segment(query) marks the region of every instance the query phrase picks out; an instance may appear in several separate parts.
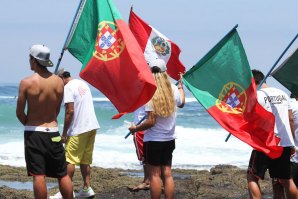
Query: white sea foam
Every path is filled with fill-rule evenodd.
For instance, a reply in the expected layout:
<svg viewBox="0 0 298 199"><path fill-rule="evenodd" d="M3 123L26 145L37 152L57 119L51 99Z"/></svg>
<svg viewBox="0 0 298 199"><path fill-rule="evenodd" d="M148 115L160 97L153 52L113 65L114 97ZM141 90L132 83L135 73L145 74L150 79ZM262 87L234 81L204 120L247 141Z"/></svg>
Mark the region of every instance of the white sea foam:
<svg viewBox="0 0 298 199"><path fill-rule="evenodd" d="M197 102L197 99L193 97L186 97L185 100L186 103L193 102Z"/></svg>
<svg viewBox="0 0 298 199"><path fill-rule="evenodd" d="M232 136L227 143L225 139L228 134L229 133L222 129L185 128L177 125L177 133L176 148L173 155L173 168L200 169L209 169L213 166L219 164L232 164L237 166L244 167L248 164L251 148L246 144L240 141L236 138ZM124 137L127 131L127 124L124 124L123 126L113 129L114 133L110 132L104 133L99 133L96 137L93 160L93 165L106 168L140 169L141 167L136 157L135 149L132 140L132 136L130 136L125 140ZM25 166L23 143L23 140L0 144L1 151L0 154L0 164L15 166Z"/></svg>
<svg viewBox="0 0 298 199"><path fill-rule="evenodd" d="M230 164L242 167L246 167L250 156L251 147L236 138L231 136L228 142L225 142L228 132L222 129L202 129L184 128L177 126L178 139L176 141L176 149L174 152L173 167L182 168L209 168L212 166L219 164Z"/></svg>
<svg viewBox="0 0 298 199"><path fill-rule="evenodd" d="M231 164L242 167L246 167L249 159L251 148L246 144L232 136L228 142L224 142L228 133L215 122L191 94L186 97L186 104L184 108L178 110L177 124L179 124L176 128L178 138L176 141L176 148L173 155L173 168L203 169L209 169L213 166L219 164ZM104 95L100 94L96 91L93 96L96 103L95 109L98 114L101 127L96 137L93 160L93 165L107 168L142 169L137 159L134 145L131 136L126 139L124 139L133 116L124 121L118 120L111 120L110 116L116 114L112 103L105 103L109 101ZM23 127L17 120L15 114L16 105L14 97L17 95L17 86L15 87L2 87L3 93L0 94L1 109L0 110L0 133L1 137L0 142L0 164L15 166L25 166L23 132ZM59 129L63 130L63 125L64 111L61 111L59 118Z"/></svg>
<svg viewBox="0 0 298 199"><path fill-rule="evenodd" d="M110 101L108 98L104 97L93 97L93 101L98 102L103 102Z"/></svg>
<svg viewBox="0 0 298 199"><path fill-rule="evenodd" d="M17 98L17 96L0 96L0 99L13 99Z"/></svg>
<svg viewBox="0 0 298 199"><path fill-rule="evenodd" d="M24 151L24 146L23 141L19 140L21 141L9 142L4 144L0 144L1 151L0 154L0 164L4 165L17 166L25 166Z"/></svg>

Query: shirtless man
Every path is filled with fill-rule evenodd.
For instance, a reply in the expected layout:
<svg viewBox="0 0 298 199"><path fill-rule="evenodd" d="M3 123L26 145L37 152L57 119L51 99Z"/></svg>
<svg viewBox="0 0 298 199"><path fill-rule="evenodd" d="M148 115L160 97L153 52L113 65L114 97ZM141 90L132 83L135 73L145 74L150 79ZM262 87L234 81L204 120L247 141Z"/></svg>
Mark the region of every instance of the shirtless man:
<svg viewBox="0 0 298 199"><path fill-rule="evenodd" d="M57 116L59 115L60 107L63 97L63 93L64 85L62 79L48 71L47 67L52 67L53 65L50 59L50 51L45 45L33 45L30 49L29 61L31 68L35 73L29 77L24 78L20 83L16 112L16 114L19 120L25 127L24 135L25 143L25 157L28 176L33 176L33 188L35 198L42 199L47 199L47 190L45 176L58 178L59 187L64 199L73 198L73 190L71 181L67 173L67 167L64 150L58 128ZM25 114L25 108L27 104L27 111Z"/></svg>

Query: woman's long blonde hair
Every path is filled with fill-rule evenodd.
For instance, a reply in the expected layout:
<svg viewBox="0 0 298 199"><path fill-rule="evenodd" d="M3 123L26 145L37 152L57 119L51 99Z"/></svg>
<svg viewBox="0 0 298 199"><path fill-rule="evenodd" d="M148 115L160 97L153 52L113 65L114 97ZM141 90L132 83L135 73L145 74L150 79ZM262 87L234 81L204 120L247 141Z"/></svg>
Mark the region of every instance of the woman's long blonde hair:
<svg viewBox="0 0 298 199"><path fill-rule="evenodd" d="M153 75L155 79L157 87L156 91L153 97L150 102L152 104L154 111L153 111L155 115L162 117L167 117L171 115L176 109L176 105L173 92L170 81L169 82L168 75L164 72L156 72L158 73L153 73Z"/></svg>

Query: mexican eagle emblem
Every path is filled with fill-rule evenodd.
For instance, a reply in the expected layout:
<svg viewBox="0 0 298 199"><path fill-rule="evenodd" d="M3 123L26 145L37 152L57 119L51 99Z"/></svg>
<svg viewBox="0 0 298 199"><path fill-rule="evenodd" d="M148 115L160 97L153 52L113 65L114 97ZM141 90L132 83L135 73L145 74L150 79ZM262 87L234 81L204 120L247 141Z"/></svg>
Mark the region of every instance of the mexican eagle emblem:
<svg viewBox="0 0 298 199"><path fill-rule="evenodd" d="M221 111L230 113L235 114L240 114L244 112L246 107L247 100L247 96L245 90L238 84L234 82L230 82L226 84L225 84L222 89L216 101L216 105Z"/></svg>
<svg viewBox="0 0 298 199"><path fill-rule="evenodd" d="M169 42L164 39L164 38L157 36L152 39L151 38L151 42L153 46L153 47L158 54L165 56L169 54L170 54L170 46Z"/></svg>
<svg viewBox="0 0 298 199"><path fill-rule="evenodd" d="M113 22L107 21L103 21L98 24L98 33L95 45L95 51L93 52L93 56L98 59L102 61L107 61L112 60L119 57L120 55L123 51L125 47L125 45L123 41L122 36L117 27Z"/></svg>

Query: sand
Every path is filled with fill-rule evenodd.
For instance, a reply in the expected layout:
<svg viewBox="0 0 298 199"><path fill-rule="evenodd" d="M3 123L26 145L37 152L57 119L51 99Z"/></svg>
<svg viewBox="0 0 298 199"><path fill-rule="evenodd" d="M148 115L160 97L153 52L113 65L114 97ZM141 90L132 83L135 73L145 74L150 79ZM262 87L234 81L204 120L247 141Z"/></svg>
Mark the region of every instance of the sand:
<svg viewBox="0 0 298 199"><path fill-rule="evenodd" d="M174 169L173 172L175 184L175 198L178 199L215 199L234 198L240 199L248 198L246 176L246 170L230 165L217 165L209 171L205 170L190 170ZM96 194L94 198L103 199L145 199L150 198L150 191L146 191L130 192L127 187L131 187L141 182L143 177L142 174L142 170L105 169L97 167L92 167L92 186ZM34 198L32 187L32 177L27 176L25 168L0 165L0 180L4 185L0 186L0 198ZM266 176L265 180L261 182L261 188L264 195L269 196L271 195L272 191L269 178ZM47 178L47 183L49 183L48 191L48 195L54 195L58 190L56 179ZM77 169L73 181L74 189L77 193L82 186L82 182L79 169Z"/></svg>

